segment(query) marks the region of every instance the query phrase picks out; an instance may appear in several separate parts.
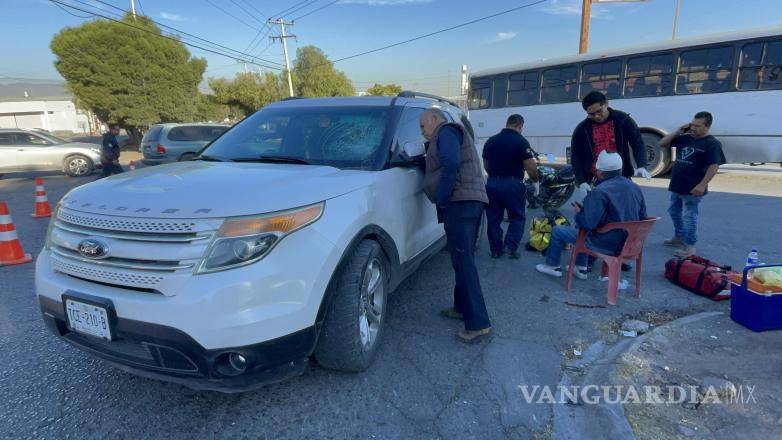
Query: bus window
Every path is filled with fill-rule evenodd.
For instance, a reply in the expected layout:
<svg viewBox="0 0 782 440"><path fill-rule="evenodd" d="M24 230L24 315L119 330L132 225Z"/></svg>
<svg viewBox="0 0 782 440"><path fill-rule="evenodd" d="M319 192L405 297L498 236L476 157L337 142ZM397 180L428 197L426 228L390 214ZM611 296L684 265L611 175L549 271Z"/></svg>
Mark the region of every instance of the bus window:
<svg viewBox="0 0 782 440"><path fill-rule="evenodd" d="M672 86L673 54L659 54L661 55L645 56L630 58L627 62L627 67L624 85L624 97L662 96L671 94L672 90Z"/></svg>
<svg viewBox="0 0 782 440"><path fill-rule="evenodd" d="M471 82L469 100L469 109L482 109L490 107L491 87L491 82L487 79L475 79Z"/></svg>
<svg viewBox="0 0 782 440"><path fill-rule="evenodd" d="M742 49L741 63L739 73L738 88L741 90L773 89L782 88L782 41L774 41L772 42L761 42L746 44Z"/></svg>
<svg viewBox="0 0 782 440"><path fill-rule="evenodd" d="M733 60L733 46L723 46L687 51L681 53L679 72L676 83L676 93L681 94L710 93L729 91Z"/></svg>
<svg viewBox="0 0 782 440"><path fill-rule="evenodd" d="M509 76L509 83L507 97L507 106L523 106L537 104L539 92L539 76L538 72L515 73Z"/></svg>
<svg viewBox="0 0 782 440"><path fill-rule="evenodd" d="M507 91L508 84L506 76L498 76L493 79L492 103L492 107L496 108L500 108L505 106L505 99Z"/></svg>
<svg viewBox="0 0 782 440"><path fill-rule="evenodd" d="M604 93L609 99L614 98L619 98L621 95L619 80L621 68L621 61L616 60L608 61L595 63L585 64L582 69L581 88L580 97L581 99L590 92L596 90Z"/></svg>
<svg viewBox="0 0 782 440"><path fill-rule="evenodd" d="M573 101L577 99L577 85L578 70L576 66L566 66L547 70L543 72L542 89L542 103L555 103Z"/></svg>

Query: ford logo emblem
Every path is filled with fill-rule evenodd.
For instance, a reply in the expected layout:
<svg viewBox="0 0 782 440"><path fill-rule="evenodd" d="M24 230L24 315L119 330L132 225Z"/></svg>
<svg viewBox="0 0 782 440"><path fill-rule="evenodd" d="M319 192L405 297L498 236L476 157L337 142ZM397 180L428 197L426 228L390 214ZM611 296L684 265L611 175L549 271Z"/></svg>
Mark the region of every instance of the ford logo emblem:
<svg viewBox="0 0 782 440"><path fill-rule="evenodd" d="M108 257L108 248L107 244L96 238L88 238L79 242L77 246L78 252L83 256L92 259L100 259Z"/></svg>

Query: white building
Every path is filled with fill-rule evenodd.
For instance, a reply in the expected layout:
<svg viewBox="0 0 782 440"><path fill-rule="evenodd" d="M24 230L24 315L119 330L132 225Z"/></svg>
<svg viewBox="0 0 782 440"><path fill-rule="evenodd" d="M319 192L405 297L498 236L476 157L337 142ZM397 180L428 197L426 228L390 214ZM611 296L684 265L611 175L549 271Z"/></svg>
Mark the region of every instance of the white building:
<svg viewBox="0 0 782 440"><path fill-rule="evenodd" d="M66 131L74 133L90 133L90 128L87 115L77 109L72 101L67 98L37 98L37 100L19 100L19 98L6 98L0 101L0 128L41 128L52 132L59 131Z"/></svg>

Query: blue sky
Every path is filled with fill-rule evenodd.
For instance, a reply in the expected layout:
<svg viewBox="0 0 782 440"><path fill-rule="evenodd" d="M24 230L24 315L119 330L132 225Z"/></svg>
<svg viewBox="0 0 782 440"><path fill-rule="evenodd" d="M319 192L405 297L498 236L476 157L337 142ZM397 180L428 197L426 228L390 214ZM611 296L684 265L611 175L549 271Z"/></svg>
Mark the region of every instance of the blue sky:
<svg viewBox="0 0 782 440"><path fill-rule="evenodd" d="M577 53L581 0L548 0L548 2L395 48L338 63L337 68L345 71L360 91L375 82L395 82L408 87L451 96L458 91L460 66L467 63L469 71ZM344 57L532 2L528 0L343 0L297 21L290 31L297 36L297 41L289 40L292 54L298 46L313 44L323 49L332 60ZM3 44L0 75L31 78L60 78L52 64L54 58L49 48L50 39L64 26L75 26L86 20L68 15L47 0L0 0L0 40ZM153 0L137 0L137 9L157 21L243 52L262 26L235 5L249 3L266 15L274 14L300 2L295 0ZM640 3L593 5L590 50L602 50L670 39L675 0L650 0ZM782 8L779 0L681 0L678 36L683 37L782 24ZM232 76L244 68L230 59L192 49L194 55L207 57L209 65L206 76ZM266 39L250 52L254 54L264 49L260 56L283 63L282 49L279 43L272 44ZM318 0L309 7L284 17L289 20L332 1ZM128 9L131 0L103 0L120 7ZM210 1L241 19L242 23L214 7ZM108 9L91 0L81 0ZM77 5L74 0L61 0Z"/></svg>

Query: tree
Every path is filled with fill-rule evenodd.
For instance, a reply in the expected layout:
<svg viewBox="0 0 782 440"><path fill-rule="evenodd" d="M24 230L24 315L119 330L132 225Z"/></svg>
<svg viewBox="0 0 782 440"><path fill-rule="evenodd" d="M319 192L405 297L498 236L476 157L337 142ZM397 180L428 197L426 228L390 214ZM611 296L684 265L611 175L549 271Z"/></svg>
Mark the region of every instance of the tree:
<svg viewBox="0 0 782 440"><path fill-rule="evenodd" d="M350 96L355 95L355 90L351 82L344 72L334 69L333 63L329 61L325 54L317 47L311 45L297 49L292 71L294 88L296 96L307 97Z"/></svg>
<svg viewBox="0 0 782 440"><path fill-rule="evenodd" d="M195 121L208 122L221 122L232 115L229 106L219 103L216 99L214 95L210 95L199 93L194 111L193 120Z"/></svg>
<svg viewBox="0 0 782 440"><path fill-rule="evenodd" d="M402 91L402 87L398 85L394 84L390 84L384 85L375 83L375 84L367 90L367 94L375 96L396 96Z"/></svg>
<svg viewBox="0 0 782 440"><path fill-rule="evenodd" d="M206 66L206 60L193 57L181 42L161 37L160 29L146 17L140 16L134 19L128 13L121 21L150 32L145 32L122 24L104 20L95 20L73 28L64 28L53 38L50 46L56 58L55 67L66 80L68 88L80 103L93 112L104 122L122 125L134 139L139 142L142 129L159 122L179 122L191 118L194 113L198 97L198 87Z"/></svg>
<svg viewBox="0 0 782 440"><path fill-rule="evenodd" d="M238 73L233 80L222 78L210 78L208 83L214 94L215 101L221 104L239 108L245 116L251 114L267 104L280 100L285 96L284 89L279 76L269 71L262 75L256 73L249 72L245 73Z"/></svg>

